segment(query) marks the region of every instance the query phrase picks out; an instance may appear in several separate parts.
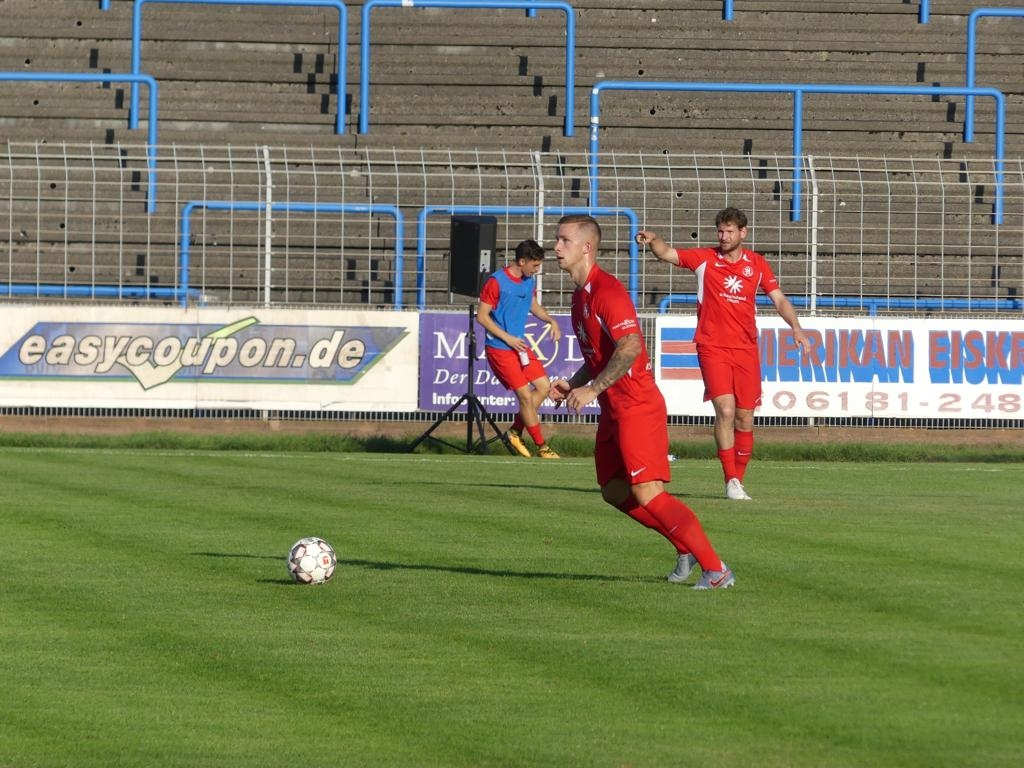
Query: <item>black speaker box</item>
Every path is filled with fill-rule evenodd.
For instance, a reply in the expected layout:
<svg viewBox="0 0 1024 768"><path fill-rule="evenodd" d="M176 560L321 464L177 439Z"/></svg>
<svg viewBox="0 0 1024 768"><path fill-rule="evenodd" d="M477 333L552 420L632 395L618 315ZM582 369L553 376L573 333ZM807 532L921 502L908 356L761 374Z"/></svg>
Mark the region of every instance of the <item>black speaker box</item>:
<svg viewBox="0 0 1024 768"><path fill-rule="evenodd" d="M497 269L496 248L497 218L493 216L451 216L450 232L449 287L450 292L474 297L478 296L487 277Z"/></svg>

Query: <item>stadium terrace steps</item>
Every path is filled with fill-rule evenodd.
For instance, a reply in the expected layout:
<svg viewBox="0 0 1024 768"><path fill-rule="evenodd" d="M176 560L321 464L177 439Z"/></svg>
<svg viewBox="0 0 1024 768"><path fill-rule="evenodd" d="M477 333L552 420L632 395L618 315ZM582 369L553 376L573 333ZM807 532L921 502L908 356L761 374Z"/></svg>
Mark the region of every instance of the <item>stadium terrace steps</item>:
<svg viewBox="0 0 1024 768"><path fill-rule="evenodd" d="M588 112L591 87L601 80L886 84L963 86L965 77L966 19L977 3L955 0L933 3L930 23L919 25L917 1L736 0L734 21L722 21L722 0L668 0L654 4L622 0L577 1L575 137L562 136L565 105L565 15L546 11L532 19L515 10L381 8L373 11L370 132L359 135L359 6L349 6L345 134L336 135L337 12L315 8L146 5L141 68L159 81L161 144L469 150L514 150L581 153L589 148ZM89 242L66 242L69 217L91 217L101 256L95 274L172 285L176 274L176 229L169 218L145 218L146 166L135 157L118 173L135 174L138 209L123 213L91 178L47 178L40 188L43 199L72 200L72 209L34 218L19 200L13 209L13 261L28 279L36 279L35 260L41 252L46 280L79 279L90 271ZM602 151L745 155L756 158L788 155L792 146L792 97L786 94L646 93L608 93L602 100L600 143ZM821 156L992 158L993 113L991 99L977 99L975 143L962 142L962 98L807 95L803 115L803 151ZM131 2L115 0L105 13L94 0L0 0L0 69L15 71L127 72L131 67ZM146 130L128 130L128 85L0 83L0 136L15 142L142 144ZM1001 89L1007 94L1007 155L1024 155L1024 20L1009 20L980 27L976 83ZM387 277L394 263L374 255L384 235L371 246L365 238L337 236L319 251L317 267L336 281L337 293L316 292L318 302L391 302ZM240 300L255 282L253 258L243 264L214 248L219 229L215 225L196 236L213 292ZM299 220L289 226L299 248L289 270L288 299L299 303L315 295L303 282L313 271L311 224ZM992 293L992 275L970 268L970 249L985 245L989 232L963 225L963 243L946 243L947 253L963 253L964 293ZM206 183L212 197L258 198L258 178L230 178L185 168L176 171L186 183ZM859 292L864 261L835 253L825 280L837 294ZM761 223L756 235L783 257L803 251L799 233ZM868 269L935 271L934 282L946 279L926 254L910 254L897 267L868 260ZM940 213L949 220L981 220L991 212L978 201ZM446 274L436 269L427 274L428 301L447 305ZM665 292L655 264L643 291L644 306L655 306ZM785 208L766 181L757 209ZM803 276L787 276L787 291L801 294L807 287ZM573 174L581 204L587 196L586 178ZM886 245L868 242L860 254L886 254ZM240 247L256 251L256 235L239 238ZM988 7L1019 7L1019 1L989 0ZM870 228L877 212L868 211L863 226ZM684 200L691 190L672 190Z"/></svg>
<svg viewBox="0 0 1024 768"><path fill-rule="evenodd" d="M966 18L970 3L938 3L928 24L918 24L916 4L882 0L858 4L853 12L848 3L736 2L733 22L721 20L722 3L670 1L653 10L602 0L577 2L575 140L557 144L585 150L589 87L601 79L963 85ZM545 11L532 19L515 10L377 8L373 14L370 131L405 147L426 136L433 148L464 144L549 149L565 117L564 20ZM142 51L143 70L157 78L161 88L161 139L223 144L259 125L258 139L287 142L290 133L325 146L343 137L313 135L320 129L330 132L336 111L337 13L317 8L174 6L155 3L145 6ZM602 125L627 128L625 137L608 130L603 148L633 147L673 119L672 131L687 130L686 146L727 152L747 141L782 154L790 149L791 98L784 94L645 94L646 114L628 114L616 96L606 97ZM39 24L42 11L30 0L5 0L0 66L13 70L127 71L130 67L130 3L115 3L107 13L84 1L46 5L47 24ZM922 108L920 97L835 99L808 96L805 130L847 130L865 133L872 152L905 152L903 134L935 135L930 147L915 145L915 151L946 157L962 117L961 99ZM39 102L18 93L19 84L0 85L0 117L44 118L53 138L87 137L95 122L124 117L123 85L108 85L115 97L105 105L87 84L35 87ZM1011 100L1006 148L1019 152L1024 142L1024 84L1020 75L1024 36L1012 21L984 26L977 64L977 83L1005 88ZM350 9L348 36L347 132L354 132L359 113L358 9ZM737 120L764 136L722 140L721 122ZM135 138L120 127L104 128L91 136L98 141L125 141ZM11 140L31 140L40 134L8 123ZM842 152L860 152L859 143L843 140ZM856 125L851 116L864 114L869 100L871 117ZM991 130L980 110L978 132ZM825 124L815 110L844 126ZM68 126L60 125L61 109L69 112Z"/></svg>

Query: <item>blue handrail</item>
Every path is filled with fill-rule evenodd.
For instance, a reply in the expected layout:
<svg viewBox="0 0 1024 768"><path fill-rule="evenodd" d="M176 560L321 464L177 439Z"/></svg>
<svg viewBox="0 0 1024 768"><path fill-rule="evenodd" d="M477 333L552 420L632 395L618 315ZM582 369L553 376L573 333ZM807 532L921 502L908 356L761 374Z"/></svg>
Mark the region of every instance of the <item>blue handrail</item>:
<svg viewBox="0 0 1024 768"><path fill-rule="evenodd" d="M808 93L831 94L951 96L971 95L992 97L996 104L995 148L994 155L996 164L993 220L997 225L1003 222L1003 178L1005 143L1005 98L1002 92L993 88L946 87L936 86L848 85L816 84L781 84L657 81L600 81L592 87L590 105L590 155L589 162L590 202L592 206L598 206L598 177L600 102L601 92L608 90L789 93L793 94L793 140L792 147L793 163L791 221L799 221L801 208L803 94Z"/></svg>
<svg viewBox="0 0 1024 768"><path fill-rule="evenodd" d="M197 290L189 290L183 294L179 288L136 285L108 285L86 284L66 285L38 283L34 284L22 283L16 284L0 284L0 296L28 296L32 297L49 296L72 298L161 299L180 299L197 298L201 296L201 292Z"/></svg>
<svg viewBox="0 0 1024 768"><path fill-rule="evenodd" d="M358 133L367 133L369 128L370 76L370 14L374 7L466 8L512 9L541 10L560 10L566 14L566 79L564 135L570 137L574 135L575 45L575 12L570 4L561 0L364 0L361 18L360 47L359 126Z"/></svg>
<svg viewBox="0 0 1024 768"><path fill-rule="evenodd" d="M817 296L814 303L817 308L832 309L846 308L869 309L869 316L875 316L880 310L941 311L1019 311L1024 309L1024 302L1020 299L966 299L944 298L887 297ZM697 304L697 294L670 294L662 299L659 304L659 313L665 314L673 304ZM787 296L796 308L806 308L812 305L808 296ZM772 305L771 299L765 295L757 295L756 302L761 305Z"/></svg>
<svg viewBox="0 0 1024 768"><path fill-rule="evenodd" d="M928 24L928 6L929 0L921 0L921 4L918 8L918 19L921 24ZM731 22L733 14L732 5L732 0L725 0L722 4L722 16L727 22ZM99 6L100 10L109 10L111 6L111 0L99 0ZM537 16L537 11L531 8L525 12L530 16ZM412 4L411 2L406 4Z"/></svg>
<svg viewBox="0 0 1024 768"><path fill-rule="evenodd" d="M570 214L588 214L594 216L621 216L626 218L630 225L629 250L629 274L628 287L633 303L637 304L639 265L639 253L636 241L636 235L639 230L638 218L632 209L621 207L575 207L553 206L536 207L530 206L470 205L454 205L452 206L429 206L422 208L418 216L417 231L418 250L417 255L417 286L418 308L423 311L426 307L426 220L432 215L508 215L535 216L541 213L546 215L559 216Z"/></svg>
<svg viewBox="0 0 1024 768"><path fill-rule="evenodd" d="M968 21L966 59L966 72L965 85L970 88L975 87L976 65L977 30L977 22L984 17L1024 17L1024 8L981 8L971 11ZM973 140L974 130L974 99L973 95L968 95L965 104L964 140L969 142Z"/></svg>
<svg viewBox="0 0 1024 768"><path fill-rule="evenodd" d="M919 23L927 23L929 20L929 0L920 0L919 9ZM733 6L733 0L724 0L723 9L723 19L727 21L733 20L734 13Z"/></svg>
<svg viewBox="0 0 1024 768"><path fill-rule="evenodd" d="M338 42L337 93L338 107L335 120L335 134L344 134L344 115L347 87L347 8L342 0L134 0L132 20L131 61L132 73L138 73L141 69L142 11L146 3L222 5L267 5L293 7L311 6L316 7L328 7L337 9L339 15L338 28ZM133 86L131 96L130 119L130 127L137 128L138 114L138 94Z"/></svg>
<svg viewBox="0 0 1024 768"><path fill-rule="evenodd" d="M112 73L30 72L0 72L0 81L94 82L102 83L125 82L131 83L133 88L137 84L145 84L149 87L147 146L148 180L147 201L147 213L154 213L156 204L156 175L158 120L158 84L152 76L139 73L126 74ZM129 127L134 129L138 127L137 121L133 126L130 122Z"/></svg>
<svg viewBox="0 0 1024 768"><path fill-rule="evenodd" d="M180 226L179 277L180 289L184 292L188 291L191 241L191 213L197 209L228 211L264 211L269 207L272 212L304 212L389 214L395 221L395 258L394 303L395 309L402 309L402 300L404 257L404 218L397 206L387 204L301 203L284 202L270 203L255 201L219 201L197 200L188 202L182 209ZM183 305L188 301L183 297Z"/></svg>

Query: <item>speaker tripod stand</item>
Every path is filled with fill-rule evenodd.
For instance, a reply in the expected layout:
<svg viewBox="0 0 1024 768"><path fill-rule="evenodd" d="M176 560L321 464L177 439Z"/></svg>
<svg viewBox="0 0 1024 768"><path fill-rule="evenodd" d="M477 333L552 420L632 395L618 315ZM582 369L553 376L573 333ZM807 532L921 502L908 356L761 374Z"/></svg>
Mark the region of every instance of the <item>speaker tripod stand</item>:
<svg viewBox="0 0 1024 768"><path fill-rule="evenodd" d="M489 444L495 441L501 441L511 455L515 453L506 436L500 429L492 416L474 393L475 365L477 355L474 306L471 302L468 306L467 363L467 390L448 410L437 418L428 430L421 435L410 447L410 452L427 439L462 451L467 454L472 453L484 454L489 452ZM466 436L465 445L456 445L432 434L441 424L450 419L458 408L466 404ZM494 430L494 436L488 439L485 432L485 421ZM473 436L475 428L477 436Z"/></svg>

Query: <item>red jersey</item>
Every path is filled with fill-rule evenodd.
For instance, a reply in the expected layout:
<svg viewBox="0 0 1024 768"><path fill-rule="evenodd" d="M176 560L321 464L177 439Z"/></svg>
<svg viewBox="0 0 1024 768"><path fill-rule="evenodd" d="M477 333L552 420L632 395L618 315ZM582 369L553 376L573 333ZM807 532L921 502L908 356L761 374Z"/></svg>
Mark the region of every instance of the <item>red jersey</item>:
<svg viewBox="0 0 1024 768"><path fill-rule="evenodd" d="M716 248L695 248L691 249L676 249L680 267L691 270L697 278L697 322L694 343L720 347L756 347L758 338L755 299L759 289L767 294L779 288L779 283L766 259L760 253L744 250L736 263L727 262Z"/></svg>
<svg viewBox="0 0 1024 768"><path fill-rule="evenodd" d="M573 292L571 311L572 325L584 360L592 377L596 377L606 366L613 353L618 340L630 334L639 334L641 342L641 351L628 371L598 397L603 412L617 419L627 410L638 406L649 407L664 400L654 378L650 360L635 308L624 286L613 276L595 265L588 275L584 285Z"/></svg>

